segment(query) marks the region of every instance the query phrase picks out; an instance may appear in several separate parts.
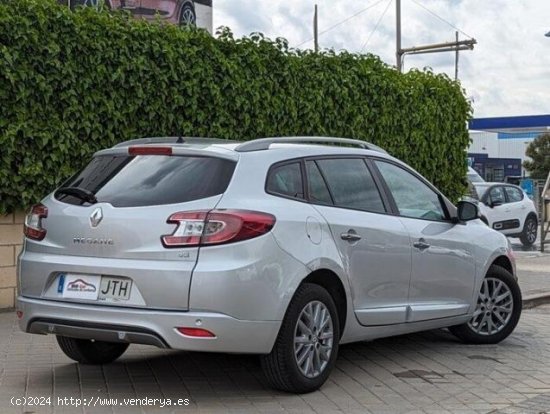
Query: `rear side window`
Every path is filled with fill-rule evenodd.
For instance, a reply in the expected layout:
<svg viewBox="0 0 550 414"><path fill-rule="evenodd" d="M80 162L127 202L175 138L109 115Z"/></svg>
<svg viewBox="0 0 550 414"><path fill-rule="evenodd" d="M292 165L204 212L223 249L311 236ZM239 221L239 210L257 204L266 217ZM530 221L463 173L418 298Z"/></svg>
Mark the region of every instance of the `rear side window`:
<svg viewBox="0 0 550 414"><path fill-rule="evenodd" d="M226 190L233 174L236 164L232 161L211 157L165 156L152 155L148 156L105 155L96 157L80 172L64 183L62 187L78 187L92 192L100 202L107 202L116 207L133 207L172 204L176 204L210 197L221 194ZM57 199L67 203L80 205L85 203L78 198L68 195L60 194Z"/></svg>
<svg viewBox="0 0 550 414"><path fill-rule="evenodd" d="M367 211L371 212L384 213L385 209L380 195L372 176L363 159L322 159L316 161L323 175L326 180L336 206L340 207Z"/></svg>
<svg viewBox="0 0 550 414"><path fill-rule="evenodd" d="M508 200L510 203L522 201L524 197L523 196L523 192L517 188L513 187L505 187L506 195L507 193Z"/></svg>
<svg viewBox="0 0 550 414"><path fill-rule="evenodd" d="M269 172L266 186L266 190L268 193L290 197L304 199L304 194L301 167L300 163L297 162L273 167Z"/></svg>
<svg viewBox="0 0 550 414"><path fill-rule="evenodd" d="M309 197L311 202L316 203L332 205L333 203L331 196L324 179L321 174L315 162L313 161L306 161L306 168L308 180L309 192Z"/></svg>

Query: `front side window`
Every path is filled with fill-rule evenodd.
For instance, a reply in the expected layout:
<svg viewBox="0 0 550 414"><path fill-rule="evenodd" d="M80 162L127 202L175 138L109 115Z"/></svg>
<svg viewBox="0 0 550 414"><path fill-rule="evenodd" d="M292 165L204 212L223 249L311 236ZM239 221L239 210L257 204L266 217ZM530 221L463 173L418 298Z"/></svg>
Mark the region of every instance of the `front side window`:
<svg viewBox="0 0 550 414"><path fill-rule="evenodd" d="M489 200L491 204L502 204L506 203L504 188L500 186L496 187L494 187L490 190L489 195Z"/></svg>
<svg viewBox="0 0 550 414"><path fill-rule="evenodd" d="M394 199L401 216L407 217L441 221L446 219L445 211L443 208L438 194L422 181L411 173L402 168L390 163L381 161L374 161L383 177Z"/></svg>
<svg viewBox="0 0 550 414"><path fill-rule="evenodd" d="M268 175L266 190L270 193L295 198L303 199L304 197L302 176L301 167L299 162L277 166L271 169Z"/></svg>
<svg viewBox="0 0 550 414"><path fill-rule="evenodd" d="M488 186L482 185L477 185L476 184L475 189L477 193L477 199L481 200L484 198L486 191L487 193Z"/></svg>
<svg viewBox="0 0 550 414"><path fill-rule="evenodd" d="M340 207L379 213L384 213L385 209L380 194L364 160L360 158L354 159L347 159L325 159L317 160L316 162L326 180L336 206Z"/></svg>
<svg viewBox="0 0 550 414"><path fill-rule="evenodd" d="M523 195L522 191L515 187L505 187L505 189L509 202L519 202L523 200Z"/></svg>

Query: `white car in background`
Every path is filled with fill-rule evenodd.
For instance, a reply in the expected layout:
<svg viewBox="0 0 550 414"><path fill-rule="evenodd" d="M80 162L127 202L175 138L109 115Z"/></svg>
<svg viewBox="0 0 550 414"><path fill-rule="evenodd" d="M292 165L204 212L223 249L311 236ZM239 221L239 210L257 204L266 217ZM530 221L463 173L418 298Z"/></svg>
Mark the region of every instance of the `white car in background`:
<svg viewBox="0 0 550 414"><path fill-rule="evenodd" d="M530 246L534 244L537 238L538 220L537 211L534 203L520 187L513 185L504 183L478 182L473 182L477 197L479 201L479 209L483 220L492 228L510 237L519 237L524 246Z"/></svg>

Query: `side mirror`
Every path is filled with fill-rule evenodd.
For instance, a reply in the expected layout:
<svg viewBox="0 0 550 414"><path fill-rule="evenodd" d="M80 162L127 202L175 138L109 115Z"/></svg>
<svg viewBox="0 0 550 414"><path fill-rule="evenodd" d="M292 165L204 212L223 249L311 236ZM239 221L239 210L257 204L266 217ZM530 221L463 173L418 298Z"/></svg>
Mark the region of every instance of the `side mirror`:
<svg viewBox="0 0 550 414"><path fill-rule="evenodd" d="M500 200L494 200L496 201L492 201L489 205L489 207L493 208L499 206L503 204L504 203Z"/></svg>
<svg viewBox="0 0 550 414"><path fill-rule="evenodd" d="M480 217L479 210L478 206L472 202L464 201L460 201L457 206L458 214L458 218L461 222L465 222L477 219Z"/></svg>

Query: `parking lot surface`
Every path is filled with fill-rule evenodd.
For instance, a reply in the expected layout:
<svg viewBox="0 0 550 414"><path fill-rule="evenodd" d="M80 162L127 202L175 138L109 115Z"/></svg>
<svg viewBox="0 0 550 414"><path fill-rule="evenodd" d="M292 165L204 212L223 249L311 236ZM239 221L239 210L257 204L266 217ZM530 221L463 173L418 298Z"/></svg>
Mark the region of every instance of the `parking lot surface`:
<svg viewBox="0 0 550 414"><path fill-rule="evenodd" d="M101 367L77 365L65 357L58 349L54 337L29 335L19 331L14 313L0 313L0 413L131 413L135 412L236 413L538 413L550 410L550 305L525 311L518 327L512 336L499 345L477 346L461 344L445 330L440 330L342 346L336 369L325 386L319 391L306 395L291 395L274 391L264 385L257 357L249 356L204 354L161 350L143 346L134 346L116 363ZM44 397L43 406L15 406L25 397ZM127 406L130 401L124 399L141 399L140 405ZM78 400L82 405L85 398L90 407L75 407ZM166 407L169 398L172 404L179 402L179 407Z"/></svg>

